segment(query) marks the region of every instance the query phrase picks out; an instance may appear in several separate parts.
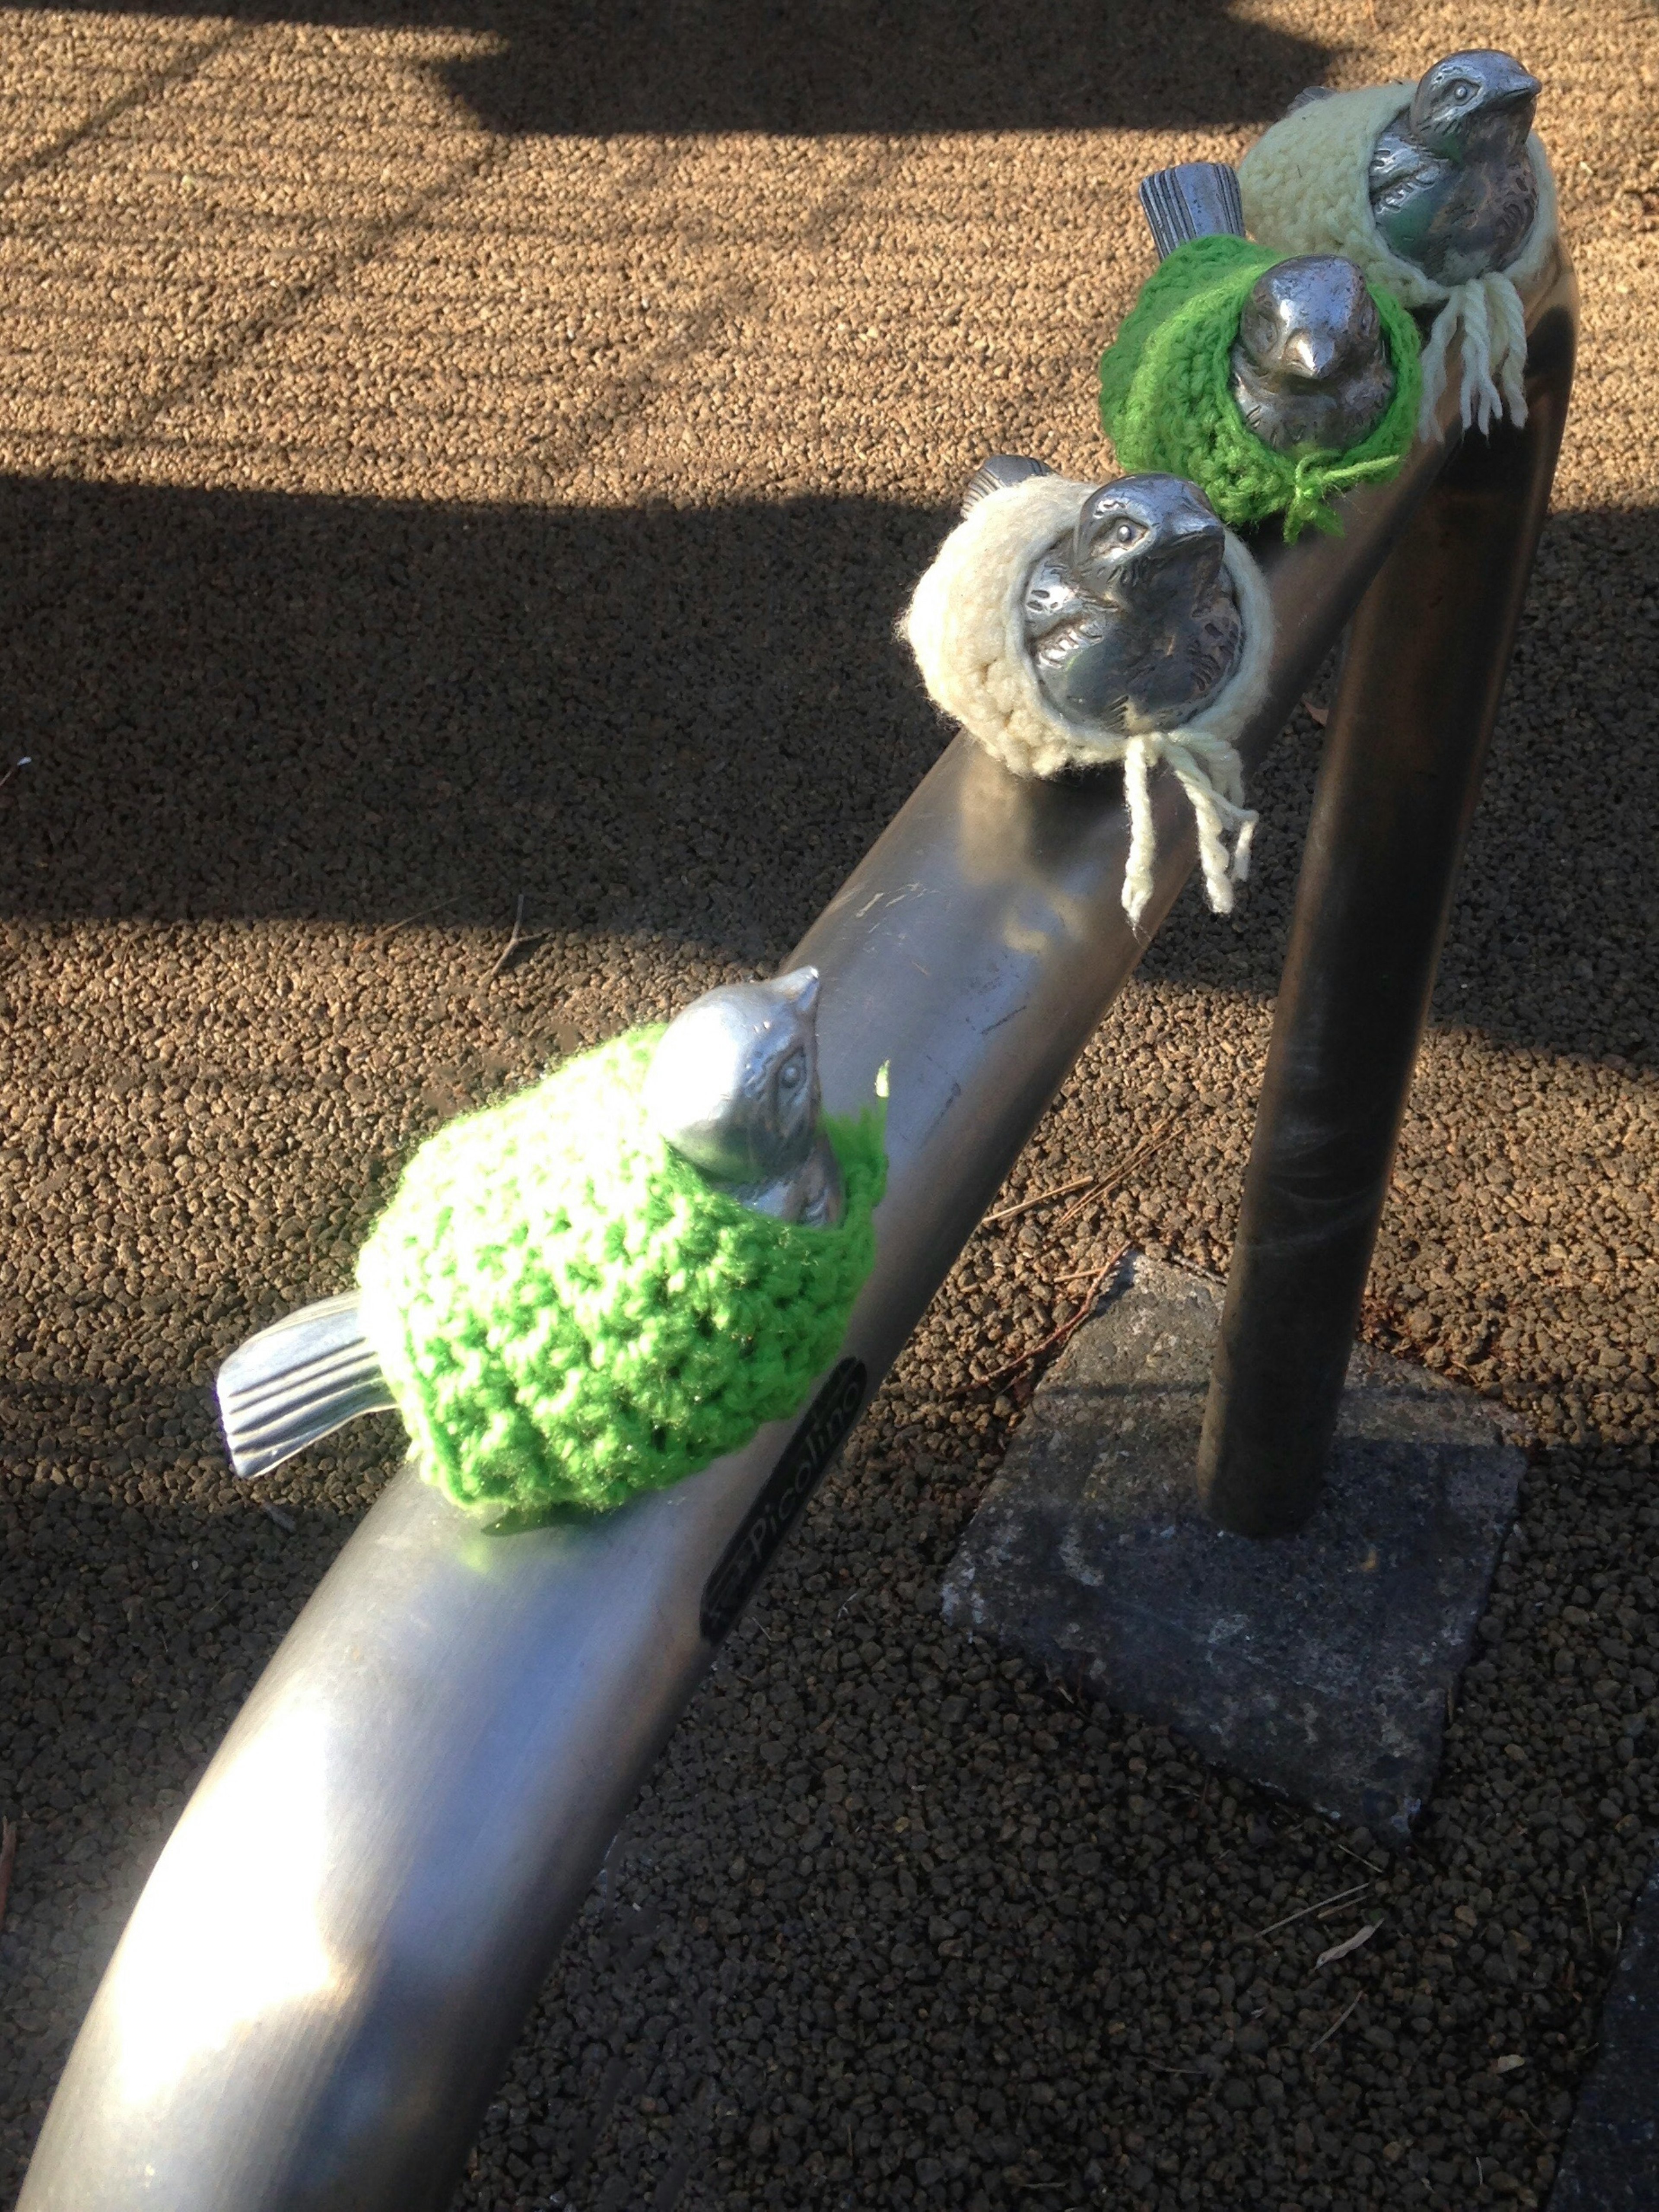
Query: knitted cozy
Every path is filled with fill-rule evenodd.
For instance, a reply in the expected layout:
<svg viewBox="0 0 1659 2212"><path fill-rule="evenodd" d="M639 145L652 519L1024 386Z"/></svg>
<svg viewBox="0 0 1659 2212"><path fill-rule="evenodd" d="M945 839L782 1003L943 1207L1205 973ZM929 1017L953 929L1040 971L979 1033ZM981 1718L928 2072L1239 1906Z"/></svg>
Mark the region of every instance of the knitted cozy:
<svg viewBox="0 0 1659 2212"><path fill-rule="evenodd" d="M640 1093L660 1029L638 1029L562 1066L535 1087L441 1129L419 1150L359 1258L362 1319L427 1474L460 1504L540 1516L556 1507L610 1508L639 1491L667 1486L744 1444L763 1424L790 1415L839 1347L853 1301L873 1261L872 1211L884 1188L884 1109L826 1126L844 1178L845 1218L834 1229L789 1224L752 1212L711 1187L648 1124Z"/></svg>
<svg viewBox="0 0 1659 2212"><path fill-rule="evenodd" d="M1231 350L1248 297L1261 275L1285 256L1237 237L1220 235L1193 240L1173 252L1148 280L1100 366L1100 412L1121 469L1174 474L1197 483L1224 522L1243 528L1282 512L1285 538L1294 541L1306 523L1332 532L1341 527L1327 503L1333 495L1359 483L1385 480L1396 473L1414 435L1420 386L1419 337L1410 317L1386 291L1372 290L1396 385L1379 422L1355 446L1296 457L1277 452L1250 429L1231 391Z"/></svg>
<svg viewBox="0 0 1659 2212"><path fill-rule="evenodd" d="M1273 640L1272 604L1256 563L1230 532L1224 562L1237 593L1243 631L1240 665L1200 711L1175 727L1121 734L1084 729L1067 720L1044 698L1024 636L1023 600L1027 582L1037 561L1073 526L1092 486L1047 474L997 490L978 502L951 533L919 584L900 625L933 699L1015 775L1050 778L1069 769L1122 761L1132 836L1121 899L1135 926L1152 895L1155 840L1148 781L1152 764L1162 760L1183 785L1196 818L1204 881L1214 911L1231 911L1234 885L1245 880L1256 815L1243 806L1243 770L1234 742L1265 698Z"/></svg>
<svg viewBox="0 0 1659 2212"><path fill-rule="evenodd" d="M1383 240L1370 206L1369 164L1377 139L1413 98L1415 84L1410 81L1320 98L1279 120L1246 153L1238 171L1246 222L1253 235L1285 254L1344 254L1408 308L1439 308L1422 360L1422 428L1429 434L1444 388L1449 344L1462 334L1462 422L1486 430L1506 410L1517 424L1524 422L1525 314L1519 289L1536 284L1547 272L1557 241L1556 193L1547 155L1535 133L1527 142L1539 191L1536 213L1521 252L1507 267L1448 288L1395 254Z"/></svg>

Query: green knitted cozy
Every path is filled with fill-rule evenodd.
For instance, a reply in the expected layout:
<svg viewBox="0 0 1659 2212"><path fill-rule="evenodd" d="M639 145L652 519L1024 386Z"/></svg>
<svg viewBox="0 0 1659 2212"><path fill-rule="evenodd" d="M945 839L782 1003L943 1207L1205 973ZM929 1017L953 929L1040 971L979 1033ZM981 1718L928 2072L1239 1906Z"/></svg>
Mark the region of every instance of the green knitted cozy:
<svg viewBox="0 0 1659 2212"><path fill-rule="evenodd" d="M562 1065L534 1088L443 1128L419 1150L358 1261L362 1320L426 1473L459 1503L540 1516L559 1507L606 1508L692 1473L745 1443L763 1423L791 1414L839 1347L853 1301L873 1261L872 1211L884 1187L884 1108L826 1126L844 1176L845 1218L835 1229L786 1224L750 1212L714 1189L651 1129L641 1088L661 1030L642 1028Z"/></svg>
<svg viewBox="0 0 1659 2212"><path fill-rule="evenodd" d="M1382 419L1363 441L1347 450L1291 458L1274 451L1249 428L1230 390L1231 354L1248 295L1263 271L1287 256L1233 236L1210 236L1190 241L1173 252L1147 282L1100 367L1100 416L1124 471L1170 472L1198 484L1224 523L1242 528L1282 512L1285 537L1293 541L1308 522L1331 532L1341 527L1328 502L1332 495L1363 482L1384 480L1396 472L1414 436L1420 386L1419 339L1410 315L1381 287L1370 286L1395 378L1395 393Z"/></svg>

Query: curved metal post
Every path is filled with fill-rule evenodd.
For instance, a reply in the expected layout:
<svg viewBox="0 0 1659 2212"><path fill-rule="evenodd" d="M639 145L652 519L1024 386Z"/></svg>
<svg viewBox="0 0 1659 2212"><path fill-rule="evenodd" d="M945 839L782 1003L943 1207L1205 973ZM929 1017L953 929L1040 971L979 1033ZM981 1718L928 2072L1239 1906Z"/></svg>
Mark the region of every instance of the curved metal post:
<svg viewBox="0 0 1659 2212"><path fill-rule="evenodd" d="M1525 425L1468 439L1413 519L1355 616L1325 746L1252 1146L1200 1448L1198 1479L1205 1508L1223 1528L1255 1537L1291 1533L1306 1523L1319 1502L1363 1294L1463 849L1553 476L1570 396L1577 329L1577 293L1565 265L1548 311L1532 324Z"/></svg>
<svg viewBox="0 0 1659 2212"><path fill-rule="evenodd" d="M960 738L952 744L793 956L821 969L820 1053L827 1105L855 1109L890 1062L890 1187L878 1218L878 1264L850 1322L842 1359L808 1414L676 1487L592 1523L492 1538L406 1472L390 1486L323 1581L229 1733L155 1869L71 2054L25 2185L19 2212L434 2212L447 2203L477 2124L538 1989L629 1803L777 1543L910 1331L1141 950L1120 905L1129 828L1115 775L1064 787L1019 783ZM1346 536L1264 551L1279 625L1270 695L1241 750L1258 761L1443 463L1445 446L1431 441L1395 482L1345 501ZM1190 812L1170 777L1154 783L1160 858L1145 933L1159 925L1194 863Z"/></svg>

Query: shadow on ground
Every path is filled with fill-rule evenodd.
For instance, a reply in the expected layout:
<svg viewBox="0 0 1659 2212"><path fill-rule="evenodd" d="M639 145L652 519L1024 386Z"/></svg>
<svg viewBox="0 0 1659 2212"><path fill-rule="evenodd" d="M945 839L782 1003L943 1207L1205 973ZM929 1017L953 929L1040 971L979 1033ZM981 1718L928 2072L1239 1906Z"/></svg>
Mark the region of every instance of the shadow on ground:
<svg viewBox="0 0 1659 2212"><path fill-rule="evenodd" d="M1237 14L1230 0L1187 0L1183 40L1172 43L1159 10L1097 4L1068 12L1011 9L994 0L803 0L802 5L734 4L734 0L574 0L549 7L527 0L252 0L252 5L169 0L127 12L351 27L375 24L439 27L489 38L495 51L445 66L445 82L493 131L592 136L751 131L799 135L1200 126L1271 121L1302 87L1323 78L1329 49Z"/></svg>
<svg viewBox="0 0 1659 2212"><path fill-rule="evenodd" d="M1644 702L1659 685L1659 600L1648 580L1659 573L1659 511L1626 507L1569 511L1552 517L1542 540L1468 850L1459 877L1431 1018L1442 1026L1481 1032L1499 1042L1641 1066L1659 1063L1659 908L1632 898L1630 886L1647 881L1659 829L1659 757L1647 741ZM1318 757L1318 732L1301 716L1254 778L1251 798L1261 814L1252 880L1231 927L1212 918L1189 890L1147 952L1145 975L1271 997L1277 985Z"/></svg>
<svg viewBox="0 0 1659 2212"><path fill-rule="evenodd" d="M384 924L434 910L445 926L507 927L523 893L526 928L633 927L725 940L741 958L783 940L820 906L925 771L945 737L891 632L894 617L944 525L937 514L856 501L589 512L325 501L15 480L0 483L0 592L10 612L0 661L9 741L33 761L0 794L0 911L42 920L298 918Z"/></svg>
<svg viewBox="0 0 1659 2212"><path fill-rule="evenodd" d="M294 919L386 926L416 915L506 931L523 896L527 929L649 930L721 947L739 961L782 953L920 780L944 737L890 625L946 520L936 511L834 499L709 509L549 510L328 501L11 479L0 482L0 688L13 751L33 758L0 792L0 912L26 921ZM1648 509L1560 515L1547 531L1448 945L1437 1018L1516 1043L1641 1062L1659 1048L1656 920L1629 900L1659 836L1659 757L1641 741L1639 700L1659 690L1659 623L1623 580L1659 568L1659 517ZM1220 923L1189 893L1147 956L1148 975L1265 995L1275 989L1317 750L1305 722L1259 774L1260 869L1233 924ZM1630 609L1618 659L1606 655L1587 611L1621 603Z"/></svg>

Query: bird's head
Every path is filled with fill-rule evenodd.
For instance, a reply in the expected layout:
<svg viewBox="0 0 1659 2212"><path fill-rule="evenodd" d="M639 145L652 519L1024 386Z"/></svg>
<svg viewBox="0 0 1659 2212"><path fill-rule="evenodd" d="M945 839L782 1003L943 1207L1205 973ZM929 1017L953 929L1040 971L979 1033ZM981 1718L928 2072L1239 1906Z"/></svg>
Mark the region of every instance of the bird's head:
<svg viewBox="0 0 1659 2212"><path fill-rule="evenodd" d="M1079 581L1096 597L1109 604L1139 611L1173 592L1182 599L1197 598L1213 585L1225 556L1224 528L1205 496L1192 484L1170 475L1146 474L1123 477L1091 492L1081 508L1073 534L1071 565Z"/></svg>
<svg viewBox="0 0 1659 2212"><path fill-rule="evenodd" d="M1452 161L1464 161L1474 149L1496 142L1522 144L1530 129L1540 83L1509 55L1496 50L1470 50L1455 53L1437 63L1420 78L1409 106L1409 125L1413 136L1436 154Z"/></svg>
<svg viewBox="0 0 1659 2212"><path fill-rule="evenodd" d="M1346 378L1376 367L1382 348L1382 323L1377 308L1358 268L1348 259L1332 256L1304 256L1281 261L1264 272L1248 296L1239 324L1239 343L1250 370L1265 388L1290 394L1334 388Z"/></svg>
<svg viewBox="0 0 1659 2212"><path fill-rule="evenodd" d="M738 1184L765 1182L792 1172L807 1158L816 1137L820 1104L816 1022L820 980L817 969L805 966L772 981L716 988L693 1002L668 1026L653 1057L644 1087L644 1103L652 1124L671 1146L718 1182Z"/></svg>

